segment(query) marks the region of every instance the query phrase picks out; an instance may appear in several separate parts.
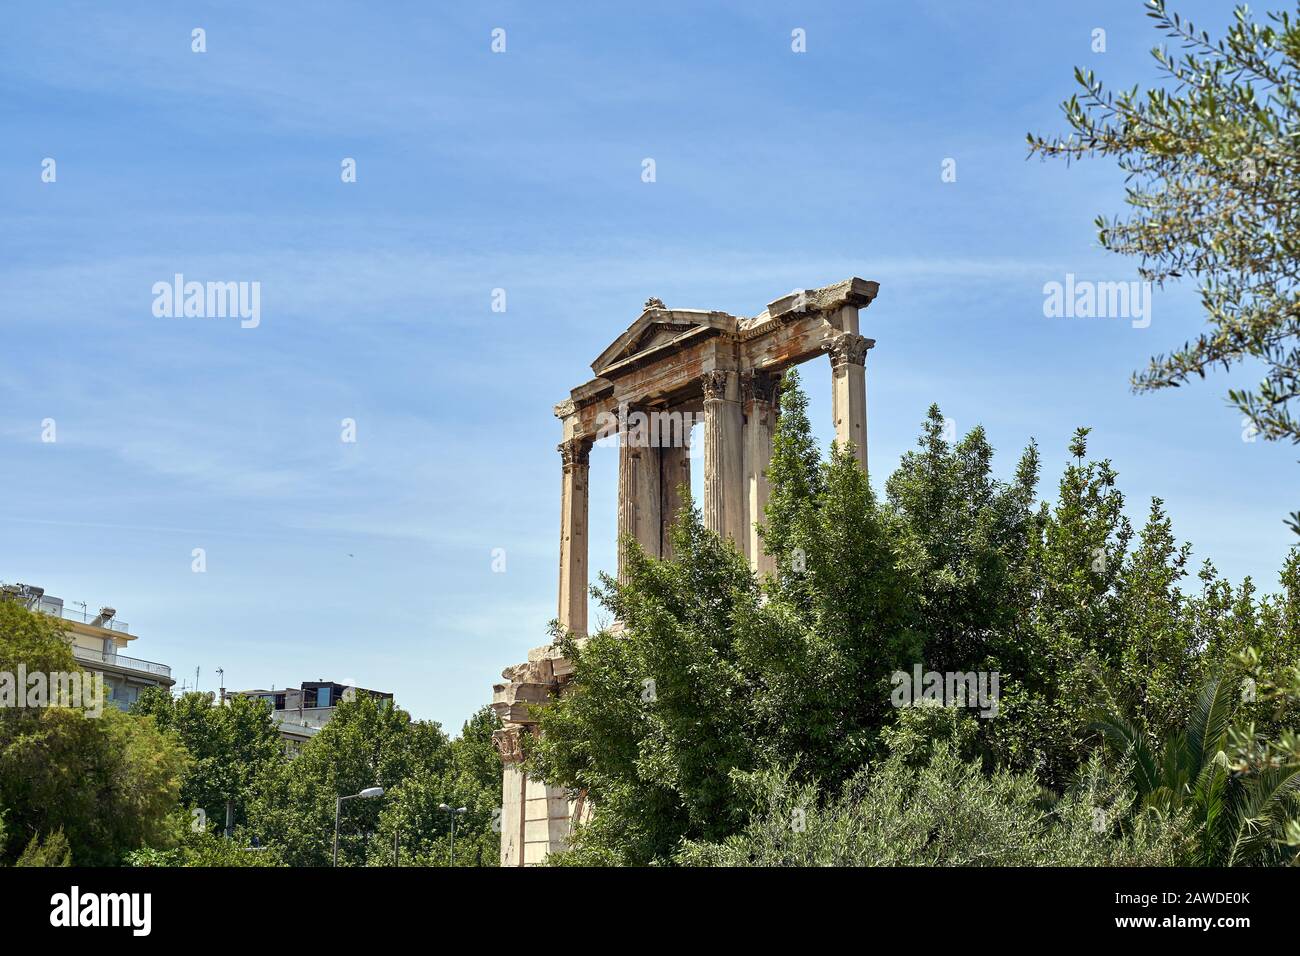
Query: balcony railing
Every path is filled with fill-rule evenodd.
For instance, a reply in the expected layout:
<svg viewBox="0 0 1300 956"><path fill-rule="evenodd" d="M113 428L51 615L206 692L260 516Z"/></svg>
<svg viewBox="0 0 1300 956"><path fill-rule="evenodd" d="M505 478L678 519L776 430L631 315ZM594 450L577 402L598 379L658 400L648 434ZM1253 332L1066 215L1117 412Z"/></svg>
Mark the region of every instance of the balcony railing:
<svg viewBox="0 0 1300 956"><path fill-rule="evenodd" d="M171 668L167 665L117 654L111 654L75 645L72 647L75 657L84 661L95 663L101 663L170 678Z"/></svg>
<svg viewBox="0 0 1300 956"><path fill-rule="evenodd" d="M79 610L41 598L37 600L32 608L42 613L67 620L100 627L112 631L123 633L129 633L128 624L115 618L93 624L99 614L91 614L88 609Z"/></svg>

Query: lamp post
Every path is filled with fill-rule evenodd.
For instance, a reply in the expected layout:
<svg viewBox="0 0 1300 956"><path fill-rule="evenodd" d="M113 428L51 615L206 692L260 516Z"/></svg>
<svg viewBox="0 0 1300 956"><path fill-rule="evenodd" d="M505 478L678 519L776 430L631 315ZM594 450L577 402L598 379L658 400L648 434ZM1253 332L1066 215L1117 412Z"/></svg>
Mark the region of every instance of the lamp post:
<svg viewBox="0 0 1300 956"><path fill-rule="evenodd" d="M332 866L337 867L339 831L342 803L346 800L361 798L374 798L383 797L385 790L381 787L370 787L362 790L356 794L337 797L336 806L336 815L334 836Z"/></svg>
<svg viewBox="0 0 1300 956"><path fill-rule="evenodd" d="M467 811L467 807L453 808L444 803L439 805L439 810L449 813L451 821L449 852L450 861L449 865L454 866L454 840L456 820L456 816L463 816Z"/></svg>

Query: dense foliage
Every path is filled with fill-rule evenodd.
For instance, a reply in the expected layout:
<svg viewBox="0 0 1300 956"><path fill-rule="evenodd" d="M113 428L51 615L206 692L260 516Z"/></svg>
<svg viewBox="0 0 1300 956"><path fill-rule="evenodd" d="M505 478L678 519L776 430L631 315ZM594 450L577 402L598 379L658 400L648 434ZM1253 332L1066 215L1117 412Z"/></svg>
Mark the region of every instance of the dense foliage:
<svg viewBox="0 0 1300 956"><path fill-rule="evenodd" d="M178 800L180 775L188 759L183 747L149 721L138 720L107 705L99 717L76 707L0 707L0 818L4 823L0 860L11 864L21 858L32 866L69 859L76 865L115 864L124 852L152 841L166 841L169 830L168 817ZM15 603L0 600L0 674L69 673L79 671L59 620L30 612Z"/></svg>
<svg viewBox="0 0 1300 956"><path fill-rule="evenodd" d="M854 781L853 801L825 811L837 821L863 800L875 808L892 787L916 786L982 770L999 806L1023 822L1031 819L1019 796L1041 786L1065 800L1100 749L1099 713L1123 713L1141 738L1158 741L1184 727L1202 686L1246 650L1255 649L1263 678L1300 662L1300 552L1289 555L1276 596L1260 596L1249 580L1233 588L1205 562L1189 587L1190 547L1177 544L1160 500L1154 500L1141 530L1131 528L1111 462L1088 460L1087 429L1076 432L1053 500L1038 502L1039 452L1030 444L1007 482L993 476L993 452L979 427L951 445L939 409L931 408L918 443L876 496L850 454L836 447L824 462L816 449L795 374L783 386L764 539L780 570L760 581L736 549L705 529L698 511L686 509L674 530L673 560L649 559L629 540L625 584L605 578L598 594L622 625L619 633L556 637L576 668L572 688L540 713L543 735L528 755L529 770L553 784L586 791L596 809L563 862L666 863L688 845L722 844L755 826L753 782L779 773L784 801L814 785L826 796ZM996 715L965 717L961 752L939 759L930 776L888 762L900 711L891 701L891 673L921 664L924 671L999 674ZM1297 716L1296 695L1238 707L1261 735L1279 734Z"/></svg>
<svg viewBox="0 0 1300 956"><path fill-rule="evenodd" d="M133 713L150 716L159 728L176 736L193 758L182 775L180 798L183 807L203 810L207 822L224 829L228 801L232 810L232 822L237 826L246 823L248 805L255 783L282 760L282 743L269 710L261 702L239 696L230 697L224 706L216 707L213 693L190 692L177 697L164 688L152 688L142 693L132 709Z"/></svg>
<svg viewBox="0 0 1300 956"><path fill-rule="evenodd" d="M673 861L688 866L1169 866L1179 861L1187 840L1179 821L1141 817L1123 828L1111 821L1134 805L1132 791L1109 775L1099 759L1090 760L1076 785L1062 799L1047 799L1033 777L999 769L987 775L977 760L962 760L952 739L939 737L918 762L915 754L896 750L878 763L866 766L846 781L834 799L823 800L815 784L797 784L789 776L770 770L755 778L760 803L742 831L718 843L686 841Z"/></svg>
<svg viewBox="0 0 1300 956"><path fill-rule="evenodd" d="M291 759L286 756L271 713L259 702L237 696L220 705L211 694L191 693L175 697L162 688L143 693L129 714L107 704L99 712L70 706L0 707L0 863L17 865L254 866L330 864L337 797L382 785L384 798L345 801L340 826L340 865L392 865L394 834L398 837L402 865L448 865L450 819L439 804L467 808L456 822L456 865L495 865L499 857L498 814L502 771L490 736L499 724L488 707L475 714L457 738L450 741L436 722L414 721L403 710L362 696L340 704L333 719ZM61 621L0 599L0 674L79 672ZM232 810L233 838L224 837L228 802Z"/></svg>
<svg viewBox="0 0 1300 956"><path fill-rule="evenodd" d="M460 737L450 741L437 723L411 720L403 710L360 694L355 701L342 703L333 719L290 761L284 761L265 777L249 811L249 829L265 843L280 848L288 865L330 865L337 795L358 793L376 785L385 789L384 798L345 801L340 816L339 865L393 865L395 837L402 865L449 865L451 816L439 807L467 808L456 820L456 865L496 865L500 853L496 813L501 795L501 767L490 737L499 724L486 707L467 722Z"/></svg>

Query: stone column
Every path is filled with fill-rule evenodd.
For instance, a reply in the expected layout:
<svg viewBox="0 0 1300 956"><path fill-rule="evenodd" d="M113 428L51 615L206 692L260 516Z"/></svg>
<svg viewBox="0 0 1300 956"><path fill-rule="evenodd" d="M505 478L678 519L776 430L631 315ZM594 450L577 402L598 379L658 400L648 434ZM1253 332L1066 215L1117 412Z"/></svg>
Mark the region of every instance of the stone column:
<svg viewBox="0 0 1300 956"><path fill-rule="evenodd" d="M661 528L660 555L666 559L673 557L669 528L677 519L686 501L681 492L684 485L689 490L690 482L690 429L683 429L682 443L660 448Z"/></svg>
<svg viewBox="0 0 1300 956"><path fill-rule="evenodd" d="M528 782L521 766L522 753L519 741L519 733L528 731L519 724L511 724L493 732L493 739L503 765L500 863L501 867L522 866L524 861L526 806Z"/></svg>
<svg viewBox="0 0 1300 956"><path fill-rule="evenodd" d="M648 414L641 410L630 410L620 436L619 483L619 581L626 582L622 541L626 535L632 535L648 555L660 557L661 524L660 449L651 446Z"/></svg>
<svg viewBox="0 0 1300 956"><path fill-rule="evenodd" d="M765 553L757 526L766 520L766 506L769 498L770 486L767 470L770 463L777 413L776 399L779 377L769 373L750 371L743 375L744 443L744 513L748 528L744 538L746 554L752 568L761 574L773 574L776 568L774 559Z"/></svg>
<svg viewBox="0 0 1300 956"><path fill-rule="evenodd" d="M557 446L562 458L562 502L559 580L558 619L563 628L584 635L587 625L589 475L590 440L575 436Z"/></svg>
<svg viewBox="0 0 1300 956"><path fill-rule="evenodd" d="M865 360L867 351L875 344L874 340L852 332L843 332L831 337L822 346L829 352L833 378L833 412L837 442L843 447L852 444L858 461L865 472L867 468L867 414L865 380Z"/></svg>
<svg viewBox="0 0 1300 956"><path fill-rule="evenodd" d="M738 375L735 371L715 370L703 375L705 429L704 524L711 530L734 541L743 549L745 538L743 507L742 446L743 414L739 399Z"/></svg>

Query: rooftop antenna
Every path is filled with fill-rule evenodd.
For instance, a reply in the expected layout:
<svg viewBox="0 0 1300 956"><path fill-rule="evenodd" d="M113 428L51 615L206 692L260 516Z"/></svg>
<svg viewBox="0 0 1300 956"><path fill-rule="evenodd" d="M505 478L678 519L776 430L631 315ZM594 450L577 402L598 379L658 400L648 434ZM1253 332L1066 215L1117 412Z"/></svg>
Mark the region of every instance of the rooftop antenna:
<svg viewBox="0 0 1300 956"><path fill-rule="evenodd" d="M224 683L224 669L219 666L216 670L219 680L219 700L222 705L224 705L226 697Z"/></svg>
<svg viewBox="0 0 1300 956"><path fill-rule="evenodd" d="M200 667L196 666L195 681L194 689L197 691L199 690L199 683Z"/></svg>

